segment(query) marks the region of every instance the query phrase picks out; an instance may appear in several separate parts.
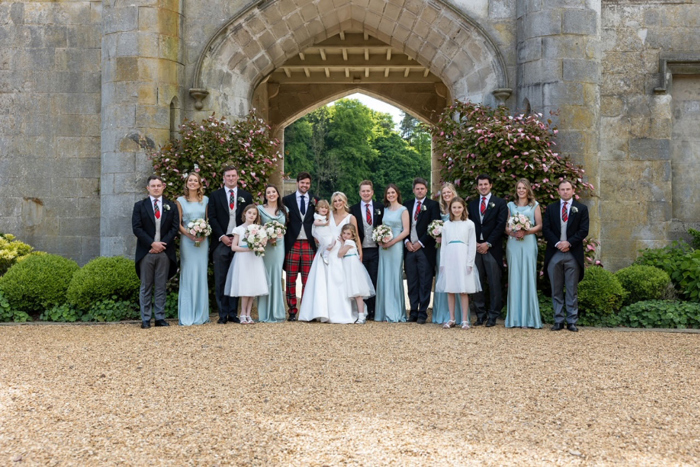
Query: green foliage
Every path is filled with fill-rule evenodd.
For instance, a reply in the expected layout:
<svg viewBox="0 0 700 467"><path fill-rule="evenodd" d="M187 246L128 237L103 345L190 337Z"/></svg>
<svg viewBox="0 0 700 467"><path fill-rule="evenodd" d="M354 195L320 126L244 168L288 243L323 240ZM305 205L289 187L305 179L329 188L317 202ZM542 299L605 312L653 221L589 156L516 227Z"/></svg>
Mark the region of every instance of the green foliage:
<svg viewBox="0 0 700 467"><path fill-rule="evenodd" d="M165 313L166 319L173 319L178 318L178 292L169 292L166 298Z"/></svg>
<svg viewBox="0 0 700 467"><path fill-rule="evenodd" d="M31 253L33 249L31 246L16 239L15 235L7 234L0 234L0 277L13 265L21 258L25 257Z"/></svg>
<svg viewBox="0 0 700 467"><path fill-rule="evenodd" d="M62 322L75 322L80 320L83 315L82 311L67 303L60 305L56 305L48 309L41 314L39 318L41 321Z"/></svg>
<svg viewBox="0 0 700 467"><path fill-rule="evenodd" d="M605 318L614 315L621 307L624 301L626 293L619 281L612 273L600 267L586 268L584 279L579 284L578 289L579 311L579 323L583 325L605 325Z"/></svg>
<svg viewBox="0 0 700 467"><path fill-rule="evenodd" d="M154 172L164 178L166 183L165 196L173 200L182 194L187 173L198 172L202 177L207 195L221 186L223 175L221 171L222 167L231 164L238 168L239 185L251 193L254 198L262 199L264 188L270 176L275 170L277 161L282 157L278 152L279 141L271 137L270 128L263 119L258 118L252 111L246 118L230 123L224 117L219 120L212 116L200 123L189 121L180 126L181 139L168 144L152 155Z"/></svg>
<svg viewBox="0 0 700 467"><path fill-rule="evenodd" d="M662 298L671 284L671 280L668 274L664 271L653 266L633 265L615 272L615 275L628 294L625 300L625 305L647 300L657 300Z"/></svg>
<svg viewBox="0 0 700 467"><path fill-rule="evenodd" d="M140 319L140 310L137 302L119 300L116 295L107 300L103 300L93 303L87 312L82 317L82 321L112 322L124 320L135 320Z"/></svg>
<svg viewBox="0 0 700 467"><path fill-rule="evenodd" d="M476 193L476 176L482 173L489 174L494 180L493 192L508 198L512 196L517 178L526 178L530 181L537 200L544 206L558 197L556 190L558 181L563 178L571 180L578 195L593 193L593 185L583 181L584 170L553 151L554 140L557 130L550 127L551 122L541 122L542 114L510 116L508 109L503 106L494 109L474 103L455 101L453 105L446 109L431 130L435 149L439 153L443 168L441 174L443 180L454 181L461 195L472 196Z"/></svg>
<svg viewBox="0 0 700 467"><path fill-rule="evenodd" d="M700 231L690 228L688 231L692 238L691 244L694 249L700 249Z"/></svg>
<svg viewBox="0 0 700 467"><path fill-rule="evenodd" d="M538 296L539 306L541 318L543 324L550 324L554 322L554 316L553 305L551 296L547 296L542 292L538 290Z"/></svg>
<svg viewBox="0 0 700 467"><path fill-rule="evenodd" d="M700 250L695 250L686 243L682 242L673 242L672 244L662 248L642 250L641 254L635 262L635 264L653 266L663 270L669 275L674 286L677 292L686 299L694 301L700 301Z"/></svg>
<svg viewBox="0 0 700 467"><path fill-rule="evenodd" d="M621 325L636 328L700 328L700 303L659 300L651 300L649 301L641 301L625 307L620 311L619 316Z"/></svg>
<svg viewBox="0 0 700 467"><path fill-rule="evenodd" d="M66 303L66 292L74 273L79 270L77 263L57 255L47 254L45 255L32 255L14 265L0 279L0 288L13 309L21 310L31 313L40 313L49 308Z"/></svg>
<svg viewBox="0 0 700 467"><path fill-rule="evenodd" d="M678 284L680 291L685 298L692 301L700 301L700 250L696 250L685 255L678 265L678 268L671 273L671 277L675 284Z"/></svg>
<svg viewBox="0 0 700 467"><path fill-rule="evenodd" d="M4 296L2 292L0 292L0 322L26 322L31 320L30 316L26 313L22 311L13 310L8 300Z"/></svg>
<svg viewBox="0 0 700 467"><path fill-rule="evenodd" d="M110 300L134 302L138 300L138 294L140 283L135 271L134 261L123 257L98 257L89 262L78 271L74 275L67 292L67 299L74 306L86 312L96 302L104 300Z"/></svg>

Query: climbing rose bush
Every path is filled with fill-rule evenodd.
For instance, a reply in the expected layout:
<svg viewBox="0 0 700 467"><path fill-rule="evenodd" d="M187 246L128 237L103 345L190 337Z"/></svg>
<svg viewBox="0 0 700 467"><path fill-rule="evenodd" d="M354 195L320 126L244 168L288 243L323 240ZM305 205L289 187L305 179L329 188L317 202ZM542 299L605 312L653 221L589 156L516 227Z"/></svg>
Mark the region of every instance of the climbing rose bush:
<svg viewBox="0 0 700 467"><path fill-rule="evenodd" d="M187 121L179 127L180 139L169 143L152 155L154 173L160 175L166 182L165 197L173 200L182 195L185 182L190 172L198 172L202 177L206 195L222 186L223 175L221 169L230 164L238 168L239 185L261 200L270 175L276 170L278 160L282 159L279 140L271 138L271 127L262 119L256 116L253 109L245 118L232 122L227 121L225 116L218 120L214 115L200 122Z"/></svg>

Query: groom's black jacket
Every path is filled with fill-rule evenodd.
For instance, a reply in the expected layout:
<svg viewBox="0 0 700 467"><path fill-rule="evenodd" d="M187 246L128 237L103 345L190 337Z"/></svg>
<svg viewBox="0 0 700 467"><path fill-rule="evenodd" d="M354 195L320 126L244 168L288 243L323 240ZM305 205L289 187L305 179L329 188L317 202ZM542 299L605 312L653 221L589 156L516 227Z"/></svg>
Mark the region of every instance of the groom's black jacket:
<svg viewBox="0 0 700 467"><path fill-rule="evenodd" d="M154 240L156 230L154 212L150 197L148 197L135 203L132 215L132 229L134 234L137 238L137 244L135 256L136 273L140 278L140 262L148 253ZM173 277L177 271L177 262L176 249L174 240L178 233L180 221L177 206L172 202L162 197L161 226L161 241L167 244L165 252L170 261L169 278Z"/></svg>

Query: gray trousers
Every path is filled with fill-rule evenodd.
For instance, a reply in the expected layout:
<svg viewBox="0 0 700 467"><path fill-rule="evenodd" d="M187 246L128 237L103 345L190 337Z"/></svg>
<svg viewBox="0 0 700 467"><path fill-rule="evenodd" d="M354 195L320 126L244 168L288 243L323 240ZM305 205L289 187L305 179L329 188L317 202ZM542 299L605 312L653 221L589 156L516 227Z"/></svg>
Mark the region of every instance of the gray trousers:
<svg viewBox="0 0 700 467"><path fill-rule="evenodd" d="M166 287L170 265L170 262L165 252L155 254L148 253L140 262L140 275L141 283L139 296L141 316L142 321L150 321L152 316L152 309L156 320L160 320L165 319Z"/></svg>
<svg viewBox="0 0 700 467"><path fill-rule="evenodd" d="M548 274L551 284L554 315L554 320L556 324L563 324L565 320L570 324L575 324L578 319L578 301L577 290L579 279L580 267L573 255L569 252L564 253L557 251L548 264ZM566 295L564 298L564 287L566 290ZM566 302L566 311L564 308Z"/></svg>
<svg viewBox="0 0 700 467"><path fill-rule="evenodd" d="M472 300L477 318L482 321L488 320L494 322L500 317L503 305L501 286L501 282L502 272L500 267L489 251L485 254L476 253L475 261L475 265L479 273L479 279L483 290L472 295ZM485 285L488 283L490 297L488 311L486 306Z"/></svg>

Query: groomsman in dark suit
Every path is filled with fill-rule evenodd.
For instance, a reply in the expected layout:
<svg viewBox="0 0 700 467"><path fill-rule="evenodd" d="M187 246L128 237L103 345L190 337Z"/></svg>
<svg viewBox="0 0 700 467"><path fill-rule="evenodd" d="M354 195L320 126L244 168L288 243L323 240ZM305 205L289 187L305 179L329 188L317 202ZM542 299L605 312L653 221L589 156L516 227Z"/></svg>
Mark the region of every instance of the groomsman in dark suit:
<svg viewBox="0 0 700 467"><path fill-rule="evenodd" d="M578 332L576 325L578 318L578 300L577 291L578 283L584 278L584 253L583 242L589 231L589 215L587 207L574 199L574 190L573 185L569 180L564 180L559 183L558 191L561 199L547 207L543 217L543 234L547 242L544 267L548 274L551 283L555 325L551 329L555 331L563 330L565 321L568 330ZM564 302L564 286L566 290L566 297Z"/></svg>
<svg viewBox="0 0 700 467"><path fill-rule="evenodd" d="M213 192L210 197L208 208L209 222L213 231L210 237L210 252L214 268L215 282L215 293L219 314L218 324L225 324L230 321L238 323L238 297L228 297L224 292L227 275L234 253L231 249L231 244L233 237L232 231L242 222L242 214L246 206L253 203L252 195L238 186L239 175L236 168L228 164L223 170L224 187Z"/></svg>
<svg viewBox="0 0 700 467"><path fill-rule="evenodd" d="M372 234L375 227L381 225L384 212L384 204L373 201L374 192L373 189L373 183L369 180L365 180L360 183L359 192L362 201L350 207L352 215L356 218L359 238L362 245L363 256L362 261L370 276L372 283L376 291L379 259L379 249L377 244L372 238ZM375 296L365 300L367 308L366 320L373 320L375 312Z"/></svg>
<svg viewBox="0 0 700 467"><path fill-rule="evenodd" d="M409 321L424 324L427 318L427 310L429 306L436 260L435 240L428 234L428 226L434 220L441 219L439 204L427 197L428 192L427 181L421 178L415 178L413 182L413 192L416 199L408 201L404 204L410 214L410 234L404 242L405 247L404 256L404 266L406 274L410 307Z"/></svg>
<svg viewBox="0 0 700 467"><path fill-rule="evenodd" d="M283 202L289 213L289 221L285 237L285 260L286 282L286 295L289 313L288 321L296 321L298 311L296 291L297 274L301 273L302 279L302 295L317 247L312 235L313 218L316 200L309 192L311 184L311 174L302 171L297 177L297 191L284 197Z"/></svg>
<svg viewBox="0 0 700 467"><path fill-rule="evenodd" d="M486 327L495 326L497 320L501 313L503 305L501 283L503 268L503 238L508 217L508 209L505 200L497 197L491 193L493 183L489 175L482 174L477 177L477 189L480 196L469 203L468 208L469 219L474 222L477 245L475 264L479 272L482 289L487 282L490 293L489 307L487 311L485 294L483 290L473 295L473 301L477 317L476 325L482 325L486 321Z"/></svg>
<svg viewBox="0 0 700 467"><path fill-rule="evenodd" d="M132 230L137 239L135 258L136 271L141 281L139 297L142 323L141 327L145 329L150 328L152 310L155 317L155 326L170 326L165 319L166 287L167 281L177 272L177 260L174 240L179 230L179 214L176 205L162 196L165 185L162 179L157 176L149 176L147 183L149 197L135 203L132 216Z"/></svg>

